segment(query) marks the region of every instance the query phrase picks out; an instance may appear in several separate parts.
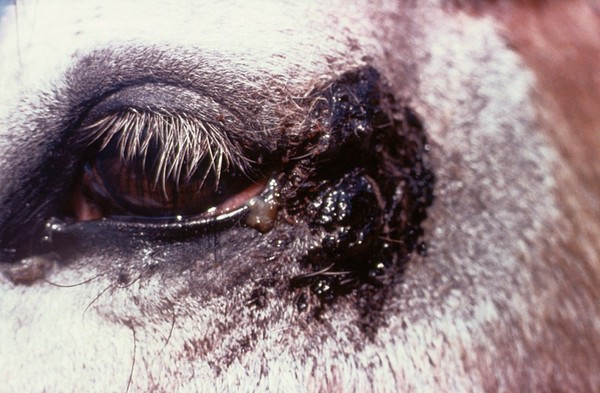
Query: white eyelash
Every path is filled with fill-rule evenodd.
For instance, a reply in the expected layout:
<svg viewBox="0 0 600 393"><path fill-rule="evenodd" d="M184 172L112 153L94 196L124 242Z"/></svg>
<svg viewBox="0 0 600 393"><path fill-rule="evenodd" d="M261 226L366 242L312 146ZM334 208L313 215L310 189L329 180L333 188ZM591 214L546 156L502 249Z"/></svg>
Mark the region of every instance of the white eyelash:
<svg viewBox="0 0 600 393"><path fill-rule="evenodd" d="M154 169L154 187L160 186L163 193L167 195L167 180L173 181L176 186L189 181L200 170L202 178L199 188L203 185L212 170L216 180L215 187L217 187L222 174L233 166L238 171L246 174L252 162L235 142L230 139L226 132L212 124L186 114L166 114L129 108L126 110L106 116L94 123L83 127L83 131L89 133L84 137L89 145L100 142L99 152L106 148L113 138L118 138L117 145L121 159L130 163L141 158L144 168L147 163L149 146L153 140L160 147Z"/></svg>

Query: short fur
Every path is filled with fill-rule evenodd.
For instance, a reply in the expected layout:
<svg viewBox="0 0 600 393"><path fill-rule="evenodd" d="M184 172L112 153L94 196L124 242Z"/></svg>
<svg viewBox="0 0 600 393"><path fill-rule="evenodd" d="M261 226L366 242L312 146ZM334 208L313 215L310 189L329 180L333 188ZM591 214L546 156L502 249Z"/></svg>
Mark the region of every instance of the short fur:
<svg viewBox="0 0 600 393"><path fill-rule="evenodd" d="M31 256L19 262L43 271L27 282L0 278L0 375L6 391L532 391L594 391L600 384L599 235L599 188L596 71L598 14L593 2L464 2L408 1L209 3L176 6L101 2L94 7L79 1L62 7L42 2L20 2L0 8L0 226L2 242L23 229L18 223L43 222L68 180L46 185L61 169L67 178L76 171L76 158L61 150L61 141L96 93L140 75L203 87L207 96L217 97L254 132L255 140L270 146L276 132L296 136L311 109L296 104L319 86L351 69L370 64L386 78L395 96L415 109L424 124L430 143L430 160L437 179L434 202L425 225L426 256L413 255L381 311L385 318L374 337L365 335L353 295L332 303L318 321L310 312L298 312L289 279L306 271L296 261L312 249L310 228L284 218L265 236L237 227L224 234L185 241L155 241L139 231L104 248L90 248L54 264L52 255ZM257 309L247 302L258 286L264 288L265 306ZM112 236L100 224L89 236ZM558 42L566 36L574 42L571 52ZM2 271L11 272L17 264L2 263ZM559 24L566 15L573 23ZM555 36L553 29L569 29Z"/></svg>

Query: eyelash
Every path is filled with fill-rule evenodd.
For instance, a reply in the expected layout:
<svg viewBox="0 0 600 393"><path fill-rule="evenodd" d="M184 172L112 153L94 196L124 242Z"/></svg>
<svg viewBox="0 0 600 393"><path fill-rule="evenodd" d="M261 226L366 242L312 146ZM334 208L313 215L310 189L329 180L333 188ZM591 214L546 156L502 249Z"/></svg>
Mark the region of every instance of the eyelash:
<svg viewBox="0 0 600 393"><path fill-rule="evenodd" d="M199 169L205 158L210 158L202 175L205 179L211 170L218 180L222 173L230 167L245 173L251 169L252 161L228 137L219 127L185 114L173 115L147 111L140 111L134 108L129 108L123 111L108 115L82 129L88 136L90 146L96 145L96 152L104 150L114 138L118 138L119 153L122 159L129 163L141 155L145 162L148 158L148 151L153 144L158 150L158 166L156 167L155 186L160 185L164 193L166 180L172 180L177 184L182 180L190 180L193 174Z"/></svg>
<svg viewBox="0 0 600 393"><path fill-rule="evenodd" d="M74 217L85 220L99 218L110 215L171 218L180 215L193 216L204 213L216 214L229 211L238 207L240 199L256 195L264 185L266 181L255 160L250 159L239 144L218 126L184 113L174 115L128 108L108 115L81 128L89 153L83 166L81 190L85 195L83 199L77 199L79 193L75 190ZM89 201L98 212L92 214L76 212Z"/></svg>

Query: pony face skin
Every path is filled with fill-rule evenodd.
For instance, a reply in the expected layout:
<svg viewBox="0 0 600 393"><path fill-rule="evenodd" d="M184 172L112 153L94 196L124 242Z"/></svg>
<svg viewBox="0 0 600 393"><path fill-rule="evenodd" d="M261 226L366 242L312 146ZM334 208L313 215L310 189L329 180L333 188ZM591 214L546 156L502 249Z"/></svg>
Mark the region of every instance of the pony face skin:
<svg viewBox="0 0 600 393"><path fill-rule="evenodd" d="M598 26L593 6L582 1L562 11L546 4L429 1L259 2L0 2L0 218L0 373L8 391L237 391L241 390L342 391L591 391L598 383L598 259L598 178L586 146L594 146L594 118L585 103L593 98L593 84L566 77L561 50L549 50L557 39L543 30L559 13L579 22L567 35L577 44L573 64L583 76L586 62L598 54L585 32ZM566 112L562 93L575 90Z"/></svg>

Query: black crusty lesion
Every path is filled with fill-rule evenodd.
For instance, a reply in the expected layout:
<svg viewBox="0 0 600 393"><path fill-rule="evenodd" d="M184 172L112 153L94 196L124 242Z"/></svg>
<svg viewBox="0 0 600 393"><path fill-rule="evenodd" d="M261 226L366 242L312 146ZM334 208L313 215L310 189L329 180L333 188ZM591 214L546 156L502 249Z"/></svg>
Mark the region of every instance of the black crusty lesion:
<svg viewBox="0 0 600 393"><path fill-rule="evenodd" d="M312 106L312 111L306 128L299 138L287 141L285 170L280 174L282 204L288 221L308 225L319 246L309 250L299 261L307 272L290 279L290 289L297 292L296 306L299 311L305 310L318 299L315 312L318 317L326 306L342 296L352 294L365 316L373 316L383 306L388 288L401 276L403 268L415 249L424 254L422 223L433 200L434 175L427 162L428 145L422 122L411 108L396 99L378 71L370 65L345 73L332 82L314 90L301 104ZM375 326L371 321L366 321L365 326Z"/></svg>

